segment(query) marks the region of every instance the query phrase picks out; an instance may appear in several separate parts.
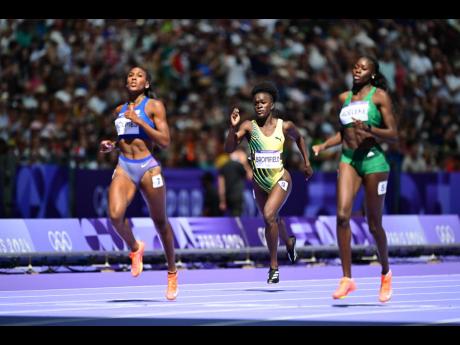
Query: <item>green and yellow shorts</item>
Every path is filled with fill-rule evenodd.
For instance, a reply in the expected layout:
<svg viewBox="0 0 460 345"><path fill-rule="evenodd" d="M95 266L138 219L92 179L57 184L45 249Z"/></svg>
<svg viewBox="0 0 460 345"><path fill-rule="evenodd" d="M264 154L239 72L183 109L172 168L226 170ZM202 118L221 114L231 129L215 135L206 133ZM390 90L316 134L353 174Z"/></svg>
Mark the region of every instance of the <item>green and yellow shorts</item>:
<svg viewBox="0 0 460 345"><path fill-rule="evenodd" d="M351 165L357 171L358 175L362 176L374 173L385 172L390 172L390 166L381 147L375 146L368 150L356 150L344 148L342 149L342 153L340 161Z"/></svg>

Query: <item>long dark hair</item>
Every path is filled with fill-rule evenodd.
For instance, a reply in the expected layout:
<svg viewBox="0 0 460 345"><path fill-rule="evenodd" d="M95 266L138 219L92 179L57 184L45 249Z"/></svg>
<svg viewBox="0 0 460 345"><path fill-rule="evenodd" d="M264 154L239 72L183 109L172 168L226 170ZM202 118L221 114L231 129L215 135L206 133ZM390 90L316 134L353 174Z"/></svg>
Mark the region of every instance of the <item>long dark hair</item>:
<svg viewBox="0 0 460 345"><path fill-rule="evenodd" d="M377 59L370 56L363 56L362 58L369 60L374 66L374 73L372 78L371 76L370 84L376 87L384 90L390 96L391 102L393 109L393 111L396 121L398 121L398 117L397 115L400 110L399 103L395 97L395 96L389 89L385 76L380 72L379 65Z"/></svg>
<svg viewBox="0 0 460 345"><path fill-rule="evenodd" d="M370 81L371 85L376 86L374 87L380 88L386 91L390 90L389 89L388 86L387 81L384 75L380 72L378 60L376 58L369 56L364 56L361 58L364 58L370 61L374 66L374 73L371 78Z"/></svg>

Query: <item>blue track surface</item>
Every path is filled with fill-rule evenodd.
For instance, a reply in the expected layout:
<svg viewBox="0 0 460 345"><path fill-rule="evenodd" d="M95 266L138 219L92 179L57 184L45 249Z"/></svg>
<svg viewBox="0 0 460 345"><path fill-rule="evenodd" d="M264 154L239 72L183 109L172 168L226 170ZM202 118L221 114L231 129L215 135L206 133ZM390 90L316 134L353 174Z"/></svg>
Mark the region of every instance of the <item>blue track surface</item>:
<svg viewBox="0 0 460 345"><path fill-rule="evenodd" d="M266 285L267 268L180 270L179 275L180 292L177 300L172 302L165 300L166 271L145 271L139 278L132 278L129 273L114 272L108 273L70 273L23 275L0 275L0 325L217 325L221 326L230 325L408 325L460 325L460 264L456 262L429 264L395 264L391 266L393 273L393 299L384 305L378 301L380 265L365 265L353 266L353 273L359 289L343 300L332 300L331 295L337 286L342 270L337 266L318 266L310 267L302 265L280 267L280 284Z"/></svg>

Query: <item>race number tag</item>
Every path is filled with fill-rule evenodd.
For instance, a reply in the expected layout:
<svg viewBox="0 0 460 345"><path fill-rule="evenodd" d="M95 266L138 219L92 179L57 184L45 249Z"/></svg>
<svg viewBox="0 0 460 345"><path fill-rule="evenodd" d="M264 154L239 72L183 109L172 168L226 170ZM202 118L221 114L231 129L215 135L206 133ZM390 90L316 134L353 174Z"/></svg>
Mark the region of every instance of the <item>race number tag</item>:
<svg viewBox="0 0 460 345"><path fill-rule="evenodd" d="M160 174L159 174L152 177L152 182L153 188L159 188L163 186L164 185L162 177Z"/></svg>
<svg viewBox="0 0 460 345"><path fill-rule="evenodd" d="M278 183L283 190L286 191L288 190L288 182L286 181L278 181Z"/></svg>
<svg viewBox="0 0 460 345"><path fill-rule="evenodd" d="M131 120L126 119L123 115L125 114L124 113L120 113L118 118L115 120L115 124L118 136L119 135L128 135L135 134L135 135L139 134L139 126L131 121ZM135 109L135 113L139 116L140 111Z"/></svg>
<svg viewBox="0 0 460 345"><path fill-rule="evenodd" d="M378 195L381 195L386 194L387 186L387 181L383 181L379 182L377 189Z"/></svg>
<svg viewBox="0 0 460 345"><path fill-rule="evenodd" d="M347 106L342 109L339 116L342 124L345 125L349 124L353 122L353 118L357 120L366 121L368 120L368 116L369 102L367 101L359 101L355 102L352 102Z"/></svg>
<svg viewBox="0 0 460 345"><path fill-rule="evenodd" d="M264 150L262 151L256 151L255 154L255 164L256 168L261 169L277 169L282 167L281 156L280 151L276 150Z"/></svg>

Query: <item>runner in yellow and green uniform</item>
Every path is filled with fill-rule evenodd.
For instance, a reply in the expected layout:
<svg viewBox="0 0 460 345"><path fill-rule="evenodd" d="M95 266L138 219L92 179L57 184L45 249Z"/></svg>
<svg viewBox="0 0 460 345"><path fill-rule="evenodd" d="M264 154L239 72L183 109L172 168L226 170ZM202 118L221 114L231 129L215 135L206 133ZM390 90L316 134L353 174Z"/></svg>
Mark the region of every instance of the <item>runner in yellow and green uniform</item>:
<svg viewBox="0 0 460 345"><path fill-rule="evenodd" d="M293 264L296 260L295 243L295 237L288 237L284 222L279 216L279 212L287 199L292 189L292 180L290 174L283 166L282 155L285 136L289 136L295 141L304 161L303 169L307 180L311 177L313 173L305 146L304 139L293 122L277 118L273 113L278 96L278 92L274 84L270 82L264 82L254 87L252 91L253 100L256 116L255 120L245 120L240 124L239 108L234 108L230 116L231 125L225 143L226 152L233 152L245 137L248 141L250 152L250 159L253 172L253 180L254 194L258 208L263 216L265 224L265 235L270 257L270 266L267 283L279 283L279 274L277 256L278 239L279 233L286 244L289 259Z"/></svg>

